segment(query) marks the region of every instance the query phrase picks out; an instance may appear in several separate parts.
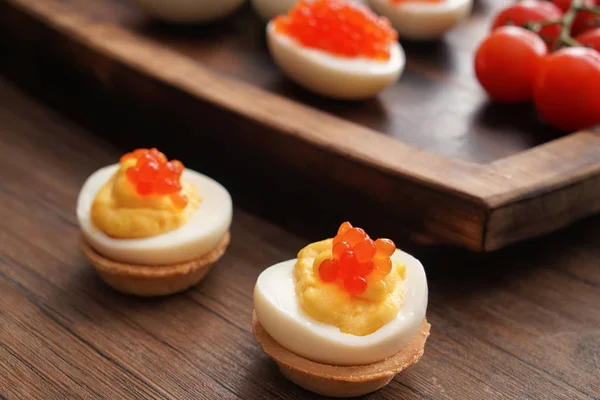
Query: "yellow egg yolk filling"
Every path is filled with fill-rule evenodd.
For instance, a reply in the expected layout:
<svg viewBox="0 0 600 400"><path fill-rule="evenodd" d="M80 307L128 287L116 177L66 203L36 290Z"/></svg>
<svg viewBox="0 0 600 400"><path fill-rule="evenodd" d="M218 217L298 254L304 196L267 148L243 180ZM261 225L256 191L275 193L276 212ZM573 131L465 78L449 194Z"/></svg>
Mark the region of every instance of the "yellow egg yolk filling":
<svg viewBox="0 0 600 400"><path fill-rule="evenodd" d="M327 239L322 241L309 244L298 253L298 258L294 271L296 294L302 309L315 320L338 327L341 332L359 336L363 336L373 333L394 319L402 306L405 290L406 266L396 261L392 261L392 270L383 278L374 273L367 277L367 289L357 297L350 294L337 284L324 283L320 278L318 270L321 262L332 257L332 251L333 239Z"/></svg>
<svg viewBox="0 0 600 400"><path fill-rule="evenodd" d="M140 195L136 192L136 188L126 176L127 169L136 165L136 159L132 158L121 161L119 169L103 186L96 195L91 208L91 219L94 226L112 238L127 239L136 239L152 237L175 230L187 222L191 215L198 207L202 200L194 186L181 179L181 193L187 196L188 202L186 206L181 209L176 206L169 195Z"/></svg>

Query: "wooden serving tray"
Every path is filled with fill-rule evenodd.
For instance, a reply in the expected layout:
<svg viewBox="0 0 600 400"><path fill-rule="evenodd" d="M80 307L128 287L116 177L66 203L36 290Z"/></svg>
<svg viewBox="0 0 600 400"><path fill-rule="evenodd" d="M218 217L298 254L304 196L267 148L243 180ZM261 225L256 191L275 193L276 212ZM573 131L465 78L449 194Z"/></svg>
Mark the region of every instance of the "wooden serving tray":
<svg viewBox="0 0 600 400"><path fill-rule="evenodd" d="M227 145L267 159L310 178L368 198L376 205L380 218L397 217L425 241L457 245L477 251L491 251L521 240L547 233L600 210L600 130L594 129L563 136L538 120L529 106L505 107L488 103L472 73L473 51L488 29L490 15L510 0L477 0L472 16L438 43L402 43L409 59L406 70L399 82L374 100L363 102L340 102L317 97L290 83L272 62L264 43L264 25L248 7L226 20L206 27L169 26L153 22L127 0L6 0L0 3L0 27L14 41L58 54L63 61L87 71L107 87L136 93L142 101L176 111L181 118L199 122L208 128L197 133L206 144L205 153Z"/></svg>

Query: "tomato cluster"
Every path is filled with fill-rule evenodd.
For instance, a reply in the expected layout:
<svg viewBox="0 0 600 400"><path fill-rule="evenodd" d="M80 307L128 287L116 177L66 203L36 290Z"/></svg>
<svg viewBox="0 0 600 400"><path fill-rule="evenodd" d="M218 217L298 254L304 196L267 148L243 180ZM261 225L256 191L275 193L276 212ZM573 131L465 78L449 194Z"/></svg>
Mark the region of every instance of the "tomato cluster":
<svg viewBox="0 0 600 400"><path fill-rule="evenodd" d="M133 166L128 168L125 173L128 179L135 187L137 192L140 196L155 195L170 195L172 201L177 208L184 208L187 204L187 199L184 195L180 193L182 188L180 181L181 175L184 169L183 164L177 160L168 161L165 155L155 148L150 149L137 149L134 151L126 154L121 157L121 162L131 159L135 159L137 163Z"/></svg>
<svg viewBox="0 0 600 400"><path fill-rule="evenodd" d="M378 239L374 242L363 229L354 227L348 222L344 222L339 228L338 233L333 240L332 249L333 257L322 261L319 267L319 278L326 283L338 281L347 292L353 295L361 295L367 288L367 277L372 273L376 272L381 279L391 272L392 266L391 256L396 250L395 244L390 239Z"/></svg>
<svg viewBox="0 0 600 400"><path fill-rule="evenodd" d="M539 114L548 122L561 130L574 131L600 123L600 0L522 0L500 11L494 18L490 34L478 47L475 57L475 72L479 82L493 100L505 103L519 103L532 100Z"/></svg>

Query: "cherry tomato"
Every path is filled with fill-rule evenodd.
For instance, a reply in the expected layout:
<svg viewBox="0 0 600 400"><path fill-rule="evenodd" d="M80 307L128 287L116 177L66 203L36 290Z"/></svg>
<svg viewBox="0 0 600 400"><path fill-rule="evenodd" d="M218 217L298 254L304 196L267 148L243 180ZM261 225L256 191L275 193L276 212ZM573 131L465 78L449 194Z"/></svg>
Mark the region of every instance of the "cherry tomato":
<svg viewBox="0 0 600 400"><path fill-rule="evenodd" d="M482 86L493 100L508 103L515 103L527 101L531 98L534 78L538 72L544 57L547 53L547 48L543 40L536 34L523 28L512 26L504 26L493 31L480 45L476 52L475 59L475 71L477 78Z"/></svg>
<svg viewBox="0 0 600 400"><path fill-rule="evenodd" d="M556 127L569 132L579 130L600 123L600 54L592 49L580 47L570 47L561 49L545 57L534 83L534 102L538 111L545 120Z"/></svg>
<svg viewBox="0 0 600 400"><path fill-rule="evenodd" d="M564 12L568 11L573 1L574 0L552 0L553 5L554 4ZM583 0L582 4L585 6L593 6L598 3L597 2L596 0Z"/></svg>
<svg viewBox="0 0 600 400"><path fill-rule="evenodd" d="M492 30L505 25L511 25L522 26L529 22L541 22L559 19L562 15L562 10L552 3L547 1L535 0L523 0L509 6L497 14L492 24ZM539 34L546 42L551 47L560 34L561 28L559 24L554 24L541 29Z"/></svg>
<svg viewBox="0 0 600 400"><path fill-rule="evenodd" d="M600 16L594 13L581 11L577 15L573 23L571 30L571 34L575 36L590 30L600 27Z"/></svg>
<svg viewBox="0 0 600 400"><path fill-rule="evenodd" d="M597 29L590 30L579 35L575 39L583 46L591 47L600 53L600 28L595 28Z"/></svg>
<svg viewBox="0 0 600 400"><path fill-rule="evenodd" d="M572 0L551 0L553 4L557 6L562 12L566 12L569 9L572 2Z"/></svg>
<svg viewBox="0 0 600 400"><path fill-rule="evenodd" d="M573 25L571 31L572 35L577 35L587 30L595 28L600 26L600 17L592 13L586 12L579 12L574 20ZM552 0L552 2L564 12L568 11L573 1L574 0ZM582 5L586 7L592 7L599 4L599 0L582 0Z"/></svg>

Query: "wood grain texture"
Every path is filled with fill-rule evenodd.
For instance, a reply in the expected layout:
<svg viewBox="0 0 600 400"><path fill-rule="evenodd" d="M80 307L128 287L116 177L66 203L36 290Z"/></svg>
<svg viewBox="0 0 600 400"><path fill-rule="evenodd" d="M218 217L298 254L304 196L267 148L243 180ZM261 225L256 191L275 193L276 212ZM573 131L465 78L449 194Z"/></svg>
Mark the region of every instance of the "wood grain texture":
<svg viewBox="0 0 600 400"><path fill-rule="evenodd" d="M116 28L134 36L161 45L202 65L211 71L243 82L366 127L373 131L414 147L448 157L479 163L488 162L518 153L555 138L559 133L542 124L527 107L511 107L507 109L489 104L472 75L472 53L488 29L488 16L513 0L480 1L470 20L451 32L443 41L429 44L404 42L408 59L406 74L398 83L372 101L352 103L333 101L309 94L289 82L281 73L271 59L265 44L264 25L248 7L223 22L203 27L185 27L165 25L152 20L137 8L135 3L116 0L103 0L92 5L86 0L68 0L60 3L108 31ZM161 61L170 64L169 59L161 57Z"/></svg>
<svg viewBox="0 0 600 400"><path fill-rule="evenodd" d="M406 43L410 59L407 75L382 100L384 113L377 104L334 104L305 94L284 82L264 51L257 21L247 10L220 26L180 29L152 24L129 2L106 0L91 3L79 0L58 1L10 0L0 4L0 25L14 63L23 68L31 57L38 63L54 57L84 79L97 81L99 91L119 104L141 103L147 112L163 114L184 128L204 150L198 156L208 159L222 153L236 177L266 180L270 170L278 170L281 176L297 176L315 188L333 186L360 204L374 204L380 219L394 217L389 225L404 226L411 236L433 243L448 243L479 251L492 251L512 243L555 230L599 211L600 137L597 131L582 132L541 144L556 137L556 132L548 132L539 121L528 120L531 110L485 106L470 71L474 38L483 35L487 26L485 17L504 3L480 0L473 17L443 42L429 49ZM218 46L209 38L219 31L223 36ZM248 164L254 164L254 171L248 171Z"/></svg>
<svg viewBox="0 0 600 400"><path fill-rule="evenodd" d="M27 96L4 80L0 82L0 398L13 399L295 399L317 398L286 381L272 361L260 350L251 333L251 294L256 277L266 266L291 257L308 241L236 208L230 247L201 285L177 296L148 301L119 294L104 285L78 250L78 228L75 216L76 195L88 174L113 161L124 151ZM366 399L600 399L600 247L600 218L595 217L556 234L486 256L436 248L415 248L413 252L426 266L430 290L428 317L433 329L422 360L395 378L387 387Z"/></svg>

